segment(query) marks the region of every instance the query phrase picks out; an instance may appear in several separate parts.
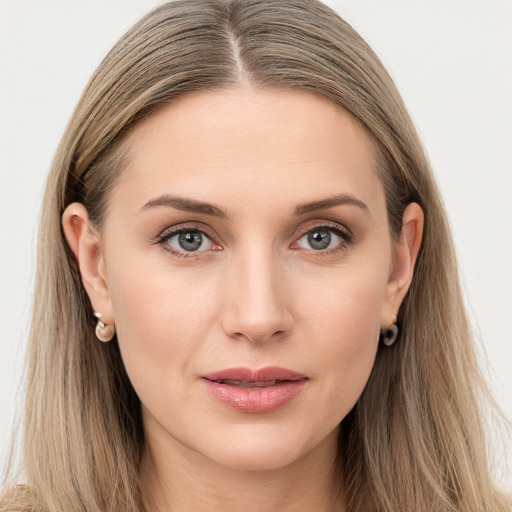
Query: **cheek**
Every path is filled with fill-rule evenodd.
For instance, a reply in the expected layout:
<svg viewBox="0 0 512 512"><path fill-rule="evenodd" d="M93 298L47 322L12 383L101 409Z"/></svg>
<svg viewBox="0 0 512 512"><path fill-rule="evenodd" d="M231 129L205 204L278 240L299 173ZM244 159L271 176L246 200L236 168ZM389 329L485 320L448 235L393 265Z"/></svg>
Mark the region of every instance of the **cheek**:
<svg viewBox="0 0 512 512"><path fill-rule="evenodd" d="M215 299L209 287L201 285L201 279L192 280L187 273L171 270L163 263L151 265L144 261L113 259L121 262L109 275L109 283L119 344L125 366L134 387L141 398L146 393L153 393L164 385L176 386L180 381L180 377L191 369L191 364L200 348L198 341L206 339L211 323L216 316Z"/></svg>
<svg viewBox="0 0 512 512"><path fill-rule="evenodd" d="M304 327L306 342L314 340L314 353L317 360L317 378L324 382L325 388L318 411L330 411L335 422L339 422L352 409L362 392L370 375L378 346L380 326L380 315L385 295L387 270L386 266L378 264L370 267L363 266L359 268L353 267L343 269L335 279L326 280L322 292L319 285L314 287L315 292L303 293L300 321Z"/></svg>
<svg viewBox="0 0 512 512"><path fill-rule="evenodd" d="M383 257L381 262L377 258L371 261L350 263L339 268L334 272L317 273L303 279L300 289L295 289L294 294L301 297L300 303L295 306L297 316L304 325L308 325L318 333L324 333L319 338L330 339L337 338L340 342L335 346L343 350L359 352L371 339L373 343L378 336L380 325L380 314L384 303L388 278L388 260Z"/></svg>

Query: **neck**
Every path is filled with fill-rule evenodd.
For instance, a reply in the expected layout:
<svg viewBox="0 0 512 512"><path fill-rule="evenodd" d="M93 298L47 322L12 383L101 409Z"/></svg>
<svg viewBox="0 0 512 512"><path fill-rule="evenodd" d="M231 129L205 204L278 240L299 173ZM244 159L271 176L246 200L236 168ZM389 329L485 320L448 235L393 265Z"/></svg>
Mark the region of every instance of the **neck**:
<svg viewBox="0 0 512 512"><path fill-rule="evenodd" d="M343 512L345 495L341 470L336 454L337 430L300 459L284 467L261 470L240 470L222 466L183 446L165 449L148 439L141 466L141 478L145 499L145 511L150 512L211 512L221 510L225 512L266 512L270 511L289 512L294 511Z"/></svg>

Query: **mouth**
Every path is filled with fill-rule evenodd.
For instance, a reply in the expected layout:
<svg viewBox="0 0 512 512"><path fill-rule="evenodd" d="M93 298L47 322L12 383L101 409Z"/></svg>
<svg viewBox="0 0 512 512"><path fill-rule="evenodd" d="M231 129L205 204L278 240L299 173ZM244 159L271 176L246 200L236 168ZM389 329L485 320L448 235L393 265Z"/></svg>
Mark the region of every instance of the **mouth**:
<svg viewBox="0 0 512 512"><path fill-rule="evenodd" d="M254 384L258 386L263 386L272 385L276 382L291 381L295 381L303 379L308 379L306 375L281 367L267 367L259 369L253 369L242 367L234 367L225 369L204 375L203 378L220 383L227 383L231 385L239 385L242 383Z"/></svg>
<svg viewBox="0 0 512 512"><path fill-rule="evenodd" d="M272 412L288 403L299 395L309 380L307 376L287 369L275 367L269 367L257 370L245 368L232 368L209 374L202 377L211 396L218 401L227 406L240 412L256 414Z"/></svg>
<svg viewBox="0 0 512 512"><path fill-rule="evenodd" d="M257 381L233 380L227 379L223 379L219 380L212 381L220 384L224 384L232 386L243 387L258 387L260 388L273 386L277 384L281 384L283 382L288 382L285 380Z"/></svg>

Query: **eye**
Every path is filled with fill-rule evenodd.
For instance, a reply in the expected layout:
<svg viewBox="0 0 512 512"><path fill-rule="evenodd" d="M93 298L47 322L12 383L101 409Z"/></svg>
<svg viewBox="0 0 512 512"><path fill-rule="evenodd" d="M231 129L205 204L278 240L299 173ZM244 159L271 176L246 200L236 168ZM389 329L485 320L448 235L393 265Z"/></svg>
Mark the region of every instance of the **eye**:
<svg viewBox="0 0 512 512"><path fill-rule="evenodd" d="M160 238L159 242L166 245L171 252L186 256L186 253L200 252L213 249L216 247L212 241L205 233L200 230L192 228L181 229L166 233Z"/></svg>
<svg viewBox="0 0 512 512"><path fill-rule="evenodd" d="M341 249L346 246L351 242L352 236L337 227L329 226L318 226L308 231L297 240L294 245L296 245L300 248L316 251L322 251L329 252L332 250Z"/></svg>

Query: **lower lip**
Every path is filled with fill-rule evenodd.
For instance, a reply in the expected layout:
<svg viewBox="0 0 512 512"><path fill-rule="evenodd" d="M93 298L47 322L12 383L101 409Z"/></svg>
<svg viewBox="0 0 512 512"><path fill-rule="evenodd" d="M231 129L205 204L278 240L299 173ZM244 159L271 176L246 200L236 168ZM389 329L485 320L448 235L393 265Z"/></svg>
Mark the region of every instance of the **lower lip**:
<svg viewBox="0 0 512 512"><path fill-rule="evenodd" d="M283 406L299 395L306 383L308 379L303 379L292 381L284 381L275 385L266 387L244 387L218 383L207 379L203 379L209 391L217 400L231 408L241 412L255 414L272 412Z"/></svg>

